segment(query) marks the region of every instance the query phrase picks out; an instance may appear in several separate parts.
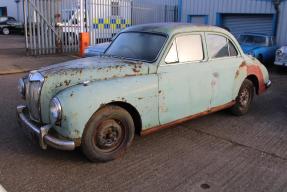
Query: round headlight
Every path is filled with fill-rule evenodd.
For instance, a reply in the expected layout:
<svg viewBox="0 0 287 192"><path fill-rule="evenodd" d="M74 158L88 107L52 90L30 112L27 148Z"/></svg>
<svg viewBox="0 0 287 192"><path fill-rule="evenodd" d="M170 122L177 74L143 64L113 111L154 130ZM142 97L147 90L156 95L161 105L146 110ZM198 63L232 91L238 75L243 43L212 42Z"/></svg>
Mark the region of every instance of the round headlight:
<svg viewBox="0 0 287 192"><path fill-rule="evenodd" d="M21 79L23 78L19 79L18 84L18 91L23 98L25 98L25 91L26 87L25 89L25 83L23 79Z"/></svg>
<svg viewBox="0 0 287 192"><path fill-rule="evenodd" d="M50 119L52 124L55 124L60 122L61 120L62 113L62 109L61 104L58 98L56 97L55 97L51 100L50 105Z"/></svg>
<svg viewBox="0 0 287 192"><path fill-rule="evenodd" d="M276 52L276 55L281 56L283 55L283 51L280 49L279 48Z"/></svg>

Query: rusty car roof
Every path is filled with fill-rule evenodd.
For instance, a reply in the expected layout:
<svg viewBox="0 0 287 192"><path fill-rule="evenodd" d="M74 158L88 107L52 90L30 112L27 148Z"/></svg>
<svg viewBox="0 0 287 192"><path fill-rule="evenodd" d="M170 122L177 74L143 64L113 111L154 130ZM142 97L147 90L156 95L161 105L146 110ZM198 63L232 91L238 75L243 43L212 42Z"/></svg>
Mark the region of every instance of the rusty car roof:
<svg viewBox="0 0 287 192"><path fill-rule="evenodd" d="M204 25L185 23L153 23L151 24L146 24L136 25L128 28L122 31L123 32L141 32L160 33L166 34L170 36L171 36L178 33L202 31L211 32L220 32L225 34L229 34L229 32L222 28L214 26L208 25Z"/></svg>

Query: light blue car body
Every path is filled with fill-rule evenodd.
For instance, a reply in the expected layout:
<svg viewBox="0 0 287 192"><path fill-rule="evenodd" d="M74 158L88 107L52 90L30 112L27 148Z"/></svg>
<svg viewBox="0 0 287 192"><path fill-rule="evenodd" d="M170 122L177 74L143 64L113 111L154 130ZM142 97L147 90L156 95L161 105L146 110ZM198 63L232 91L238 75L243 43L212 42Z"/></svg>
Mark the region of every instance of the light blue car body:
<svg viewBox="0 0 287 192"><path fill-rule="evenodd" d="M155 62L151 63L120 58L115 58L103 55L76 60L43 68L31 73L40 73L44 78L39 101L41 121L44 125L51 124L49 109L51 99L57 97L62 107L62 116L60 125L52 125L58 135L67 139L80 141L88 121L102 106L113 104L122 106L129 111L137 123L136 127L142 133L157 127L176 122L180 122L185 118L199 114L205 114L229 107L233 105L243 81L248 78L254 81L258 95L266 90L265 85L269 80L268 72L264 66L255 59L244 54L235 38L227 31L218 27L206 26L197 26L186 24L150 24L131 27L121 33L133 31L166 34L168 38ZM203 40L204 59L199 62L192 62L168 64L164 62L175 38L187 34L200 34ZM214 59L209 58L205 37L208 33L213 34L219 34L229 39L235 46L239 56Z"/></svg>
<svg viewBox="0 0 287 192"><path fill-rule="evenodd" d="M84 57L88 57L99 56L103 54L106 50L110 44L110 42L104 42L106 43L102 43L90 46L85 49L84 53Z"/></svg>

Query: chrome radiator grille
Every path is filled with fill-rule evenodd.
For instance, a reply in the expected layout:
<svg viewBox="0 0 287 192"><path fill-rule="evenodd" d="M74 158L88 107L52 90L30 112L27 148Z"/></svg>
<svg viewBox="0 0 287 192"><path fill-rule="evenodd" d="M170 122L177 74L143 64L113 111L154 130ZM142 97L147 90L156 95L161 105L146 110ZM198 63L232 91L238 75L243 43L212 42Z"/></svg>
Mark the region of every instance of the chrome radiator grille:
<svg viewBox="0 0 287 192"><path fill-rule="evenodd" d="M33 75L34 74L30 75L29 79L26 83L26 97L27 107L28 107L31 119L35 120L35 121L39 122L41 121L40 110L40 98L41 90L43 83L43 81L41 80L37 80L33 79Z"/></svg>

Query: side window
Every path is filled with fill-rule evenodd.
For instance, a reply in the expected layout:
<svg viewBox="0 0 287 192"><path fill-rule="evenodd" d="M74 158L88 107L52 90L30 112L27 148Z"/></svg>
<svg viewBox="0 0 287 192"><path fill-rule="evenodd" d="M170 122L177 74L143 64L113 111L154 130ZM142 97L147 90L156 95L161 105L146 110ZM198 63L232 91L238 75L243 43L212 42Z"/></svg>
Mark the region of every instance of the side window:
<svg viewBox="0 0 287 192"><path fill-rule="evenodd" d="M170 49L168 54L167 55L165 59L165 62L169 64L173 63L177 63L179 61L178 58L176 44L174 41Z"/></svg>
<svg viewBox="0 0 287 192"><path fill-rule="evenodd" d="M203 48L201 35L187 35L185 36L181 36L176 38L176 42L178 54L179 62L186 62L203 60L204 58Z"/></svg>
<svg viewBox="0 0 287 192"><path fill-rule="evenodd" d="M228 57L229 55L228 45L228 41L225 37L218 35L207 35L207 42L209 57L211 58L215 58Z"/></svg>
<svg viewBox="0 0 287 192"><path fill-rule="evenodd" d="M229 48L229 56L233 57L234 56L238 56L238 53L234 45L230 40L228 44Z"/></svg>

